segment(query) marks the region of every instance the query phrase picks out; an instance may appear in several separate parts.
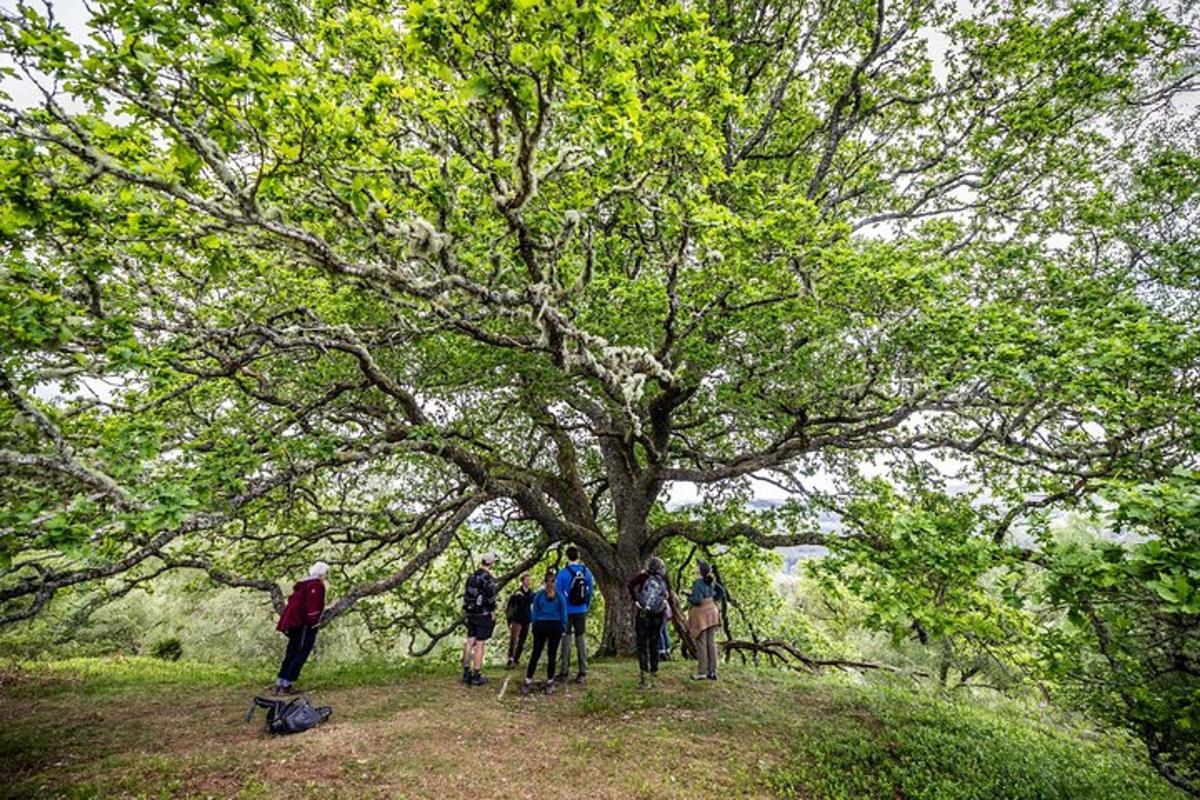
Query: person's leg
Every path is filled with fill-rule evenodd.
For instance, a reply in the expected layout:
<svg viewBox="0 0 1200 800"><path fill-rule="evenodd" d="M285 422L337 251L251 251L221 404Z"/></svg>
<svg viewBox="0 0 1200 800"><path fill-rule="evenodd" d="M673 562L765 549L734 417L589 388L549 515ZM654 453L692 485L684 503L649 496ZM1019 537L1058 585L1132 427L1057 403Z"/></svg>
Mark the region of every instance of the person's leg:
<svg viewBox="0 0 1200 800"><path fill-rule="evenodd" d="M525 675L526 683L531 682L535 674L537 665L547 641L546 628L543 626L535 624L533 632L533 637L532 648ZM552 650L549 654L549 660L552 666L556 655Z"/></svg>
<svg viewBox="0 0 1200 800"><path fill-rule="evenodd" d="M305 626L301 628L301 643L295 659L292 665L289 681L293 683L299 679L300 673L310 654L314 646L317 633L317 628L310 626Z"/></svg>
<svg viewBox="0 0 1200 800"><path fill-rule="evenodd" d="M530 623L525 623L520 625L519 635L515 655L514 661L519 663L530 627Z"/></svg>
<svg viewBox="0 0 1200 800"><path fill-rule="evenodd" d="M509 637L507 657L507 663L510 668L515 663L514 654L515 656L517 638L519 634L520 623L513 622L508 625L509 633Z"/></svg>
<svg viewBox="0 0 1200 800"><path fill-rule="evenodd" d="M706 638L709 636L712 629L710 628L699 634L696 640L698 665L696 675L698 677L706 677L708 668L707 660L709 651L708 650Z"/></svg>
<svg viewBox="0 0 1200 800"><path fill-rule="evenodd" d="M561 660L558 667L557 673L560 678L565 681L569 673L570 663L570 649L568 645L570 633L573 629L573 624L574 616L568 618L568 629L567 638L563 640L561 650Z"/></svg>
<svg viewBox="0 0 1200 800"><path fill-rule="evenodd" d="M709 628L707 641L708 653L708 667L707 676L712 679L717 678L718 658L718 654L716 637L717 627Z"/></svg>
<svg viewBox="0 0 1200 800"><path fill-rule="evenodd" d="M463 674L462 679L463 683L467 683L470 679L471 667L471 663L475 647L475 638L471 633L470 627L471 623L468 618L468 634L465 642L462 660Z"/></svg>
<svg viewBox="0 0 1200 800"><path fill-rule="evenodd" d="M565 647L565 643L561 629L552 623L552 626L548 632L548 652L549 656L547 660L547 685L552 684L555 678L556 651L561 644Z"/></svg>
<svg viewBox="0 0 1200 800"><path fill-rule="evenodd" d="M481 671L484 659L486 646L486 640L481 640L477 639L475 645L475 649L473 666L476 673Z"/></svg>
<svg viewBox="0 0 1200 800"><path fill-rule="evenodd" d="M277 686L287 686L290 682L291 666L294 661L300 645L300 628L296 628L285 632L287 639L287 643L284 656L277 677Z"/></svg>
<svg viewBox="0 0 1200 800"><path fill-rule="evenodd" d="M578 618L577 626L575 630L575 642L578 659L578 677L581 678L586 675L587 671L586 635L586 614L581 614Z"/></svg>
<svg viewBox="0 0 1200 800"><path fill-rule="evenodd" d="M658 639L662 629L662 619L659 615L647 618L645 635L647 655L649 663L649 672L656 677L659 665L659 658Z"/></svg>
<svg viewBox="0 0 1200 800"><path fill-rule="evenodd" d="M649 628L647 621L644 615L639 614L636 618L635 623L635 640L640 672L645 673L649 672L649 664L648 651L652 645L648 640Z"/></svg>

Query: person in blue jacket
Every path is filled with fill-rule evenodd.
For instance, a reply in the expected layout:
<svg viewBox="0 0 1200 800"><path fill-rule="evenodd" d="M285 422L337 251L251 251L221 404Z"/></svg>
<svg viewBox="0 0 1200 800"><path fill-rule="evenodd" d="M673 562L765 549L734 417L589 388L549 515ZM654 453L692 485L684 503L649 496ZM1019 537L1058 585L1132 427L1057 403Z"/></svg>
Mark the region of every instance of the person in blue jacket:
<svg viewBox="0 0 1200 800"><path fill-rule="evenodd" d="M585 633L587 614L594 594L595 582L592 573L580 560L578 548L571 544L566 549L568 564L558 572L556 583L557 592L566 600L569 625L567 636L563 643L559 673L559 680L565 683L569 677L571 644L573 637L578 657L578 671L575 681L578 685L584 682L587 670Z"/></svg>
<svg viewBox="0 0 1200 800"><path fill-rule="evenodd" d="M531 691L534 675L544 647L547 649L547 677L544 687L548 694L554 691L555 672L558 646L568 628L568 614L565 596L557 591L555 574L552 570L545 573L544 588L535 593L531 599L530 612L533 640L532 650L526 671L525 680L521 690L524 695Z"/></svg>

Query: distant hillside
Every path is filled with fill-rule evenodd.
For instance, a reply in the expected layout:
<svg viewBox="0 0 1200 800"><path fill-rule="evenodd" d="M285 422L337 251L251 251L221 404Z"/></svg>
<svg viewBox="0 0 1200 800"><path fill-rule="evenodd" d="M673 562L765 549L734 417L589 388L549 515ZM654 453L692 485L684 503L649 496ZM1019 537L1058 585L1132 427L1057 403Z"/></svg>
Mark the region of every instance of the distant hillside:
<svg viewBox="0 0 1200 800"><path fill-rule="evenodd" d="M6 766L0 797L479 798L654 798L866 798L947 800L1108 798L1173 800L1179 797L1148 769L1137 746L1120 737L1068 729L1035 708L1008 704L991 707L970 698L947 700L897 684L853 682L848 676L814 677L729 666L718 683L689 681L687 663L669 663L657 692L636 689L636 666L628 662L597 663L585 688L571 686L553 697L518 695L516 673L493 672L493 683L481 689L464 688L445 667L324 666L305 676L318 701L335 706L332 722L305 734L275 740L241 719L248 701L268 674L216 667L141 659L85 660L0 669L0 762Z"/></svg>

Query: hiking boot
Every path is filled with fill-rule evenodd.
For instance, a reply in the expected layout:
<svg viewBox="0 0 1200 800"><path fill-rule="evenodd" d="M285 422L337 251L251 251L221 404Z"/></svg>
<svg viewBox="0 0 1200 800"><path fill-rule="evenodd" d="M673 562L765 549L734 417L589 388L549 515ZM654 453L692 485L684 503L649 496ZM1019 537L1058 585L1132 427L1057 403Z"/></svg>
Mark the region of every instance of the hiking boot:
<svg viewBox="0 0 1200 800"><path fill-rule="evenodd" d="M280 687L278 693L282 695L296 695L301 692L293 685L288 685Z"/></svg>
<svg viewBox="0 0 1200 800"><path fill-rule="evenodd" d="M586 673L578 673L574 681L575 685L583 685L585 682Z"/></svg>
<svg viewBox="0 0 1200 800"><path fill-rule="evenodd" d="M658 677L656 672L650 672L650 689L658 689Z"/></svg>
<svg viewBox="0 0 1200 800"><path fill-rule="evenodd" d="M469 668L464 667L462 676L461 681L464 685L470 685L472 677L471 672Z"/></svg>
<svg viewBox="0 0 1200 800"><path fill-rule="evenodd" d="M551 695L555 693L556 682L552 681L548 681L545 685L543 690L546 695Z"/></svg>
<svg viewBox="0 0 1200 800"><path fill-rule="evenodd" d="M531 679L526 679L523 683L520 689L520 693L523 695L527 695L531 692L533 683Z"/></svg>
<svg viewBox="0 0 1200 800"><path fill-rule="evenodd" d="M639 688L644 689L648 688L648 673L645 671L640 671L639 680Z"/></svg>
<svg viewBox="0 0 1200 800"><path fill-rule="evenodd" d="M481 686L488 683L488 678L477 672L471 675L470 681L470 685L475 686Z"/></svg>
<svg viewBox="0 0 1200 800"><path fill-rule="evenodd" d="M716 674L708 674L707 679L712 681L716 681L718 678Z"/></svg>

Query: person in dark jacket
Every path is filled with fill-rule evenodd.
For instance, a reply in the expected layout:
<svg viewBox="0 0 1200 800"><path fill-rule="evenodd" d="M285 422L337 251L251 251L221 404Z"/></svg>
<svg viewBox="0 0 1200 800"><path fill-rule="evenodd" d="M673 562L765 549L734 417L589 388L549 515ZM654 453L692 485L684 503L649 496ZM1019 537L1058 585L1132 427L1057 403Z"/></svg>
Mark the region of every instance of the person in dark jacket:
<svg viewBox="0 0 1200 800"><path fill-rule="evenodd" d="M530 573L523 573L520 579L520 586L510 597L506 606L506 621L509 627L509 645L507 667L510 669L518 665L529 630L531 619L531 606L533 593L530 587Z"/></svg>
<svg viewBox="0 0 1200 800"><path fill-rule="evenodd" d="M636 643L640 669L640 688L654 688L657 684L657 674L659 663L659 641L669 607L670 588L666 575L665 565L661 558L654 556L649 559L645 569L633 577L626 586L636 609L635 625Z"/></svg>
<svg viewBox="0 0 1200 800"><path fill-rule="evenodd" d="M726 590L716 581L711 567L707 562L699 561L698 566L699 575L692 585L689 600L690 606L688 624L691 633L696 640L698 663L697 673L693 676L694 680L717 680L717 657L716 634L720 625L720 611L717 604L724 600Z"/></svg>
<svg viewBox="0 0 1200 800"><path fill-rule="evenodd" d="M314 645L317 632L325 606L325 581L329 568L325 562L318 561L311 568L307 577L295 584L277 624L277 630L286 634L288 642L273 692L277 694L293 694L297 692L294 685Z"/></svg>
<svg viewBox="0 0 1200 800"><path fill-rule="evenodd" d="M557 589L555 572L551 569L545 576L544 587L531 597L531 613L533 640L531 655L526 671L525 680L521 690L523 694L528 694L531 690L536 669L544 647L547 652L547 676L544 689L547 694L553 693L555 684L555 671L557 663L557 650L568 628L568 615L566 599Z"/></svg>
<svg viewBox="0 0 1200 800"><path fill-rule="evenodd" d="M467 636L464 649L462 683L469 685L483 685L488 681L481 673L487 640L491 638L494 629L496 602L498 586L491 572L498 558L495 553L487 553L481 557L481 567L467 579L464 595L464 611L466 620Z"/></svg>

